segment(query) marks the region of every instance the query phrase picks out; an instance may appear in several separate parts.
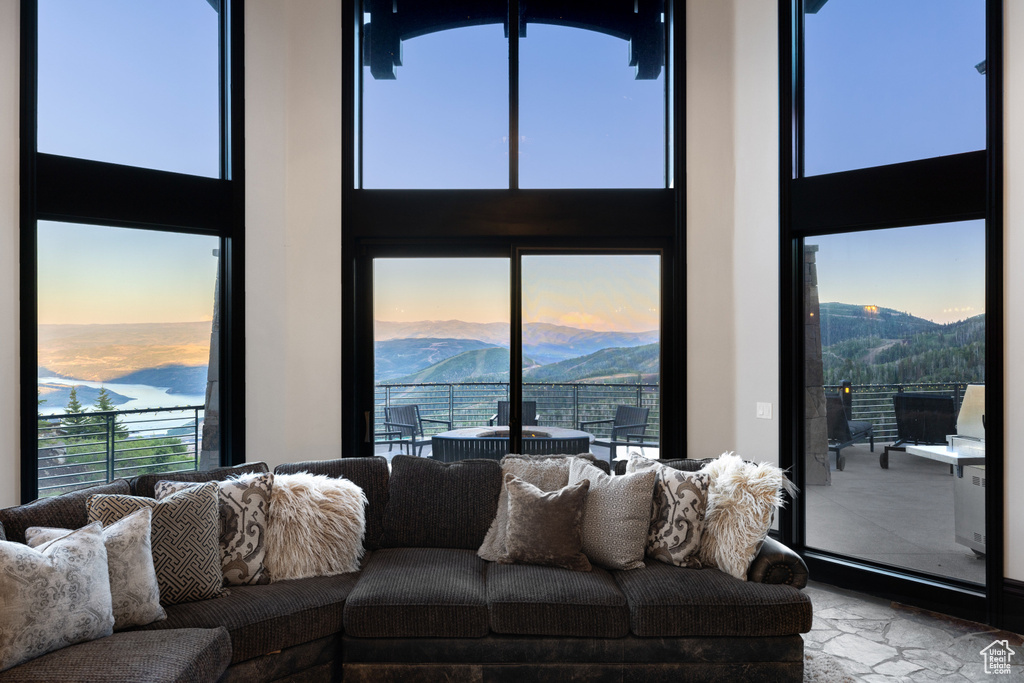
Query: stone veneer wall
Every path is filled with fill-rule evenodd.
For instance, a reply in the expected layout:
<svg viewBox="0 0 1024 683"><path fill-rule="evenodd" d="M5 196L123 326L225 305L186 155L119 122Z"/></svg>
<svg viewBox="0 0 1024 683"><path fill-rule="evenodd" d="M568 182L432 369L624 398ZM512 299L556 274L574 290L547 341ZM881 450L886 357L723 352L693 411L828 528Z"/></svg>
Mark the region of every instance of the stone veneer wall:
<svg viewBox="0 0 1024 683"><path fill-rule="evenodd" d="M831 485L831 474L828 453L826 406L824 392L820 316L816 270L817 245L804 245L803 298L805 305L804 331L805 385L805 485Z"/></svg>

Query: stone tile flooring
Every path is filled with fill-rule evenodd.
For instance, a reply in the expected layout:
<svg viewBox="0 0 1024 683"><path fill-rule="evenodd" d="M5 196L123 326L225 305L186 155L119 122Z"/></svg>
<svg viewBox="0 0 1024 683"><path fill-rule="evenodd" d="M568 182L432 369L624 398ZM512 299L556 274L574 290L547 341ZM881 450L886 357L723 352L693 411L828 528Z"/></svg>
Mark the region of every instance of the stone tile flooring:
<svg viewBox="0 0 1024 683"><path fill-rule="evenodd" d="M881 599L819 583L811 582L805 590L812 600L814 615L812 630L803 636L807 652L822 651L837 659L854 680L875 683L898 681L924 682L1007 681L1024 681L1024 640L1022 636L975 623L894 603ZM980 651L997 640L1007 640L1012 651L1010 675L994 675L985 671L985 662Z"/></svg>

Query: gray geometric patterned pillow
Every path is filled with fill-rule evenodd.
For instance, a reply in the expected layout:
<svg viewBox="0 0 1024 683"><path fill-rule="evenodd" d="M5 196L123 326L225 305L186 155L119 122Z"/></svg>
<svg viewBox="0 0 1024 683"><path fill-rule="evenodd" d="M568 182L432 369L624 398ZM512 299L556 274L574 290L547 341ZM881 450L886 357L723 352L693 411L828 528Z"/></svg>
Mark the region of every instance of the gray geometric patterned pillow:
<svg viewBox="0 0 1024 683"><path fill-rule="evenodd" d="M583 551L591 562L612 569L626 570L644 567L643 559L650 523L652 495L656 474L652 471L612 477L584 460L572 459L570 466L569 486L589 479L590 485L584 507L583 526Z"/></svg>
<svg viewBox="0 0 1024 683"><path fill-rule="evenodd" d="M102 534L107 554L109 576L114 618L114 630L118 631L133 626L140 626L166 618L166 613L160 604L160 594L151 551L151 508L139 510L103 529ZM45 527L31 527L26 530L26 539L30 547L38 547L50 541L68 534L70 530Z"/></svg>
<svg viewBox="0 0 1024 683"><path fill-rule="evenodd" d="M219 538L224 585L253 585L270 583L270 576L264 565L266 553L266 536L274 473L246 473L218 483L220 529ZM155 484L155 495L158 500L178 491L198 486L198 483L161 480Z"/></svg>
<svg viewBox="0 0 1024 683"><path fill-rule="evenodd" d="M219 524L217 482L209 483L173 494L159 501L149 498L113 494L92 496L87 503L89 519L109 525L139 509L152 507L152 551L162 604L167 605L218 597L224 594L218 539Z"/></svg>
<svg viewBox="0 0 1024 683"><path fill-rule="evenodd" d="M100 524L91 524L60 537L38 548L14 542L0 541L0 603L2 609L0 624L0 671L63 647L111 635L114 622L105 550Z"/></svg>
<svg viewBox="0 0 1024 683"><path fill-rule="evenodd" d="M648 557L680 567L701 568L699 557L707 500L707 492L710 480L710 475L677 470L633 452L627 464L626 472L653 471L657 474L651 511L651 518L646 553Z"/></svg>

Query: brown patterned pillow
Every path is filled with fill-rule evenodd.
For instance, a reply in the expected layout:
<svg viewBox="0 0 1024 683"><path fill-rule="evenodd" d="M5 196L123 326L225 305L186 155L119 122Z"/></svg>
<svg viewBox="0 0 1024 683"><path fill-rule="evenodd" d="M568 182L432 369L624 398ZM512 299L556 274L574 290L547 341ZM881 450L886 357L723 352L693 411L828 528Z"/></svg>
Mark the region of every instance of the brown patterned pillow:
<svg viewBox="0 0 1024 683"><path fill-rule="evenodd" d="M253 585L270 583L270 575L265 569L265 563L268 520L274 477L273 472L244 474L217 482L219 502L219 539L224 585ZM201 485L194 482L171 481L161 480L155 484L155 498L160 500L173 493Z"/></svg>
<svg viewBox="0 0 1024 683"><path fill-rule="evenodd" d="M591 571L591 564L581 551L583 542L582 531L583 508L590 484L586 480L548 493L510 473L504 479L508 500L508 526L505 538L507 553L498 562L554 566L576 571Z"/></svg>
<svg viewBox="0 0 1024 683"><path fill-rule="evenodd" d="M90 524L36 548L14 542L0 541L0 600L2 619L0 626L0 671L63 647L111 635L114 622L105 548L100 524Z"/></svg>
<svg viewBox="0 0 1024 683"><path fill-rule="evenodd" d="M160 604L160 593L154 566L151 547L151 509L145 508L137 511L103 529L102 534L107 554L110 588L112 599L115 631L146 624L166 618L166 613ZM50 541L67 535L71 530L45 527L31 527L25 532L29 547L38 547Z"/></svg>
<svg viewBox="0 0 1024 683"><path fill-rule="evenodd" d="M611 569L627 570L644 567L643 559L649 528L655 473L651 471L612 477L584 460L573 459L570 465L569 485L585 480L591 481L584 509L583 524L583 551L592 563Z"/></svg>
<svg viewBox="0 0 1024 683"><path fill-rule="evenodd" d="M698 568L702 566L699 558L710 477L706 474L684 471L665 466L656 461L632 452L626 467L626 473L651 470L656 474L650 524L646 547L647 556L665 563L683 567Z"/></svg>
<svg viewBox="0 0 1024 683"><path fill-rule="evenodd" d="M124 495L96 495L91 497L87 504L89 519L109 525L139 509L152 507L152 551L162 604L167 605L217 597L224 594L218 539L219 524L217 482L209 483L173 494L159 501L148 498Z"/></svg>

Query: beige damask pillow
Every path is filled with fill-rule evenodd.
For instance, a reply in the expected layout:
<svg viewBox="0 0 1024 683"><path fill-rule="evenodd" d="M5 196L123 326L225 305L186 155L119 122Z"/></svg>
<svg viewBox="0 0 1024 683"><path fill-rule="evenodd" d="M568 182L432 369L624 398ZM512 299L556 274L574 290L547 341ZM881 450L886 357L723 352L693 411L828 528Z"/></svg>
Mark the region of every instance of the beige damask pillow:
<svg viewBox="0 0 1024 683"><path fill-rule="evenodd" d="M108 570L114 618L114 630L118 631L132 626L140 626L166 618L166 613L160 604L160 593L154 566L151 547L151 509L145 508L137 511L103 529L102 534L107 554ZM66 535L71 532L66 529L43 527L31 527L26 530L26 539L29 547L37 547Z"/></svg>
<svg viewBox="0 0 1024 683"><path fill-rule="evenodd" d="M219 540L224 584L229 586L264 584L271 582L265 565L268 520L275 474L268 472L244 474L217 482L219 503ZM155 483L155 496L159 501L172 493L201 485L200 483L162 480Z"/></svg>
<svg viewBox="0 0 1024 683"><path fill-rule="evenodd" d="M36 548L14 542L0 541L0 614L0 671L63 647L111 635L114 624L106 552L100 525L95 523L66 534Z"/></svg>
<svg viewBox="0 0 1024 683"><path fill-rule="evenodd" d="M162 604L167 605L218 597L224 594L218 537L219 527L217 482L211 482L170 495L159 501L150 498L113 494L91 496L87 504L89 519L109 525L142 508L152 508L152 553Z"/></svg>
<svg viewBox="0 0 1024 683"><path fill-rule="evenodd" d="M611 569L627 570L645 567L643 561L650 520L653 487L657 475L651 471L612 477L585 460L573 459L570 464L569 486L588 479L590 484L584 508L583 521L583 551L592 563Z"/></svg>
<svg viewBox="0 0 1024 683"><path fill-rule="evenodd" d="M677 470L632 452L626 467L626 472L652 471L656 473L650 523L646 547L647 556L665 563L683 567L698 568L702 566L699 557L707 500L707 491L710 478L707 474Z"/></svg>

